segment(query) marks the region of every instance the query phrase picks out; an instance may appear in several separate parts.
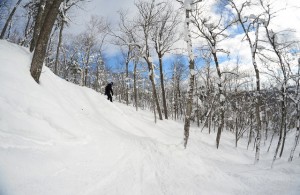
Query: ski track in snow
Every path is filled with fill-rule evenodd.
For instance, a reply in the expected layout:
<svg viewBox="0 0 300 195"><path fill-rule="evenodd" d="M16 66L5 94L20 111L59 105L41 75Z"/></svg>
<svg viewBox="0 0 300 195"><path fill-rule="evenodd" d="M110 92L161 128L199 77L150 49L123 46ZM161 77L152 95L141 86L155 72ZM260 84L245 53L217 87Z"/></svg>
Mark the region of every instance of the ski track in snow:
<svg viewBox="0 0 300 195"><path fill-rule="evenodd" d="M182 143L183 135L183 123L170 120L159 121L155 125L152 113L141 110L136 113L135 108L115 102L111 103L103 96L92 90L69 83L55 76L48 68L44 67L41 77L41 84L37 85L30 76L29 72L30 56L27 49L0 40L0 195L54 195L94 195L105 194L114 195L167 195L262 194L289 194L293 195L300 194L300 159L295 157L292 163L286 162L290 147L292 143L287 142L285 154L281 159L277 160L273 169L270 168L273 151L266 153L264 148L262 152L261 162L257 165L253 165L254 157L254 151L245 149L247 140L240 140L238 149L234 147L234 136L226 132L222 134L220 149L215 148L215 134L201 133L199 128L192 127L187 149L183 149ZM299 145L295 154L300 153Z"/></svg>

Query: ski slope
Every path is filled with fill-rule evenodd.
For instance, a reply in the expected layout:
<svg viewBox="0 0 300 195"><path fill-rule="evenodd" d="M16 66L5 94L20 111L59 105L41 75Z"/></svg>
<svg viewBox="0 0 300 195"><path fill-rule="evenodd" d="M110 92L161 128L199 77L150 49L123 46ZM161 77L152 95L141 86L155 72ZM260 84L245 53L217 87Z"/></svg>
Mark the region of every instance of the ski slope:
<svg viewBox="0 0 300 195"><path fill-rule="evenodd" d="M293 131L289 135L283 158L276 161L273 170L271 164L274 147L270 154L266 152L268 142L262 151L260 164L254 165L254 153L252 149L246 150L246 140L241 140L238 148L234 148L234 135L223 132L219 150L215 146L215 134L200 133L200 129L192 126L190 138L187 149L183 149L182 143L183 135L183 123L170 120L159 121L155 125L152 113L145 111L136 112L134 108L115 102L111 103L102 95L90 89L69 83L55 76L47 67L43 68L39 85L32 79L29 72L31 57L28 49L0 40L0 195L7 195L156 195L168 195L261 194L284 194L295 195L300 194L300 160L297 156L293 162L288 164L287 160L293 141ZM296 153L298 155L300 151L298 146Z"/></svg>

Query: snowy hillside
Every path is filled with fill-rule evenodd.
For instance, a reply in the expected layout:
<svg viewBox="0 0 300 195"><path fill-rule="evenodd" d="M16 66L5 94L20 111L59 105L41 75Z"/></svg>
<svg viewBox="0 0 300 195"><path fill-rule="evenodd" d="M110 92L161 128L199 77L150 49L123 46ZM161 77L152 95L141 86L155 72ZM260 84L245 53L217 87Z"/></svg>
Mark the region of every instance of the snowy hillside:
<svg viewBox="0 0 300 195"><path fill-rule="evenodd" d="M183 132L183 124L172 121L160 121L155 124L151 113L144 111L137 112L132 108L115 102L111 103L103 96L90 89L69 83L55 76L48 68L44 67L39 86L30 76L29 69L31 56L27 49L4 41L0 41L0 195L148 195L159 195L244 194L286 194L293 195L300 194L300 160L297 156L292 163L287 163L287 156L275 162L274 169L270 169L273 150L269 153L266 152L268 144L263 148L261 160L258 165L253 165L254 155L253 149L247 150L243 139L238 148L234 148L234 135L223 133L219 151L215 147L215 134L200 133L199 128L192 128L188 147L185 151L182 146ZM285 153L288 156L293 140L286 142ZM299 145L295 154L300 153Z"/></svg>

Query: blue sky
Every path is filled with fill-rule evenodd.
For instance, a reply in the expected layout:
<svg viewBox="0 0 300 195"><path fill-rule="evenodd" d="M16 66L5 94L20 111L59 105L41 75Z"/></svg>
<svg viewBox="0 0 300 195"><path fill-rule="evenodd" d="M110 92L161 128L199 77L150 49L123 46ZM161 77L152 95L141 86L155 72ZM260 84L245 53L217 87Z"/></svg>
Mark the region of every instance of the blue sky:
<svg viewBox="0 0 300 195"><path fill-rule="evenodd" d="M97 15L107 17L112 23L116 23L118 19L117 10L122 9L129 9L133 14L135 11L134 0L114 0L110 1L104 0L90 0L80 5L79 8L73 9L72 13L69 13L71 20L70 27L66 29L66 33L78 33L84 31L85 25L89 20L91 15ZM299 23L300 19L300 13L299 11L300 7L299 0L282 0L280 1L270 0L276 2L272 5L277 9L282 9L278 13L274 19L274 23L273 27L275 31L288 28L292 28L296 30L295 36L300 38L300 27ZM241 33L241 29L238 28L234 30L230 41L225 41L222 46L232 52L231 53L231 60L233 60L237 55L241 55L241 58L244 59L245 65L249 60L249 47L245 44L241 42L241 36L235 36ZM105 51L106 55L107 63L113 65L117 64L121 61L118 60L118 50L113 49L109 49ZM164 58L164 72L168 72L170 68L170 64L173 62L171 56ZM228 61L227 57L223 56L219 59L222 63ZM204 0L203 3L213 3L212 1ZM258 10L249 10L248 13L254 13ZM175 1L173 1L175 5L179 4ZM17 1L15 0L11 0L12 3ZM185 44L180 46L185 48ZM198 65L201 65L201 61L200 61ZM28 0L24 0L25 3ZM187 65L187 60L185 60L185 61ZM153 61L157 64L157 61Z"/></svg>

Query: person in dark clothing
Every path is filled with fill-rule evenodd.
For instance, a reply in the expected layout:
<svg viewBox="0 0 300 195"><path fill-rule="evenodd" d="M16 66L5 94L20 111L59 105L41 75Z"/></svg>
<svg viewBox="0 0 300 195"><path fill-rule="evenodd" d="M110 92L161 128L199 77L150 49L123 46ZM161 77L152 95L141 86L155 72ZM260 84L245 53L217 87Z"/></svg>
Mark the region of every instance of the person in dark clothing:
<svg viewBox="0 0 300 195"><path fill-rule="evenodd" d="M111 101L112 102L113 91L112 88L113 82L112 82L108 84L107 84L105 88L105 95L107 95L107 99Z"/></svg>

